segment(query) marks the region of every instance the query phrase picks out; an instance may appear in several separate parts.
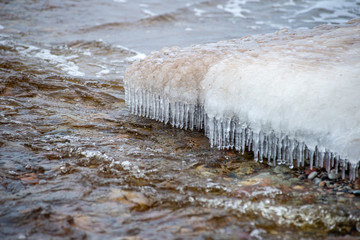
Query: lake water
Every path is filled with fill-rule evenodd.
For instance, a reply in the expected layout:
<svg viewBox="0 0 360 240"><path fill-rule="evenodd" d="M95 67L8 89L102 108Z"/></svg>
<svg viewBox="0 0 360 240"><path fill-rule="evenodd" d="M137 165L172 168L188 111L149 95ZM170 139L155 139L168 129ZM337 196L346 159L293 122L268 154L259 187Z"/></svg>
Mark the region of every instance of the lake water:
<svg viewBox="0 0 360 240"><path fill-rule="evenodd" d="M131 115L124 103L123 74L128 64L166 46L185 46L243 37L247 35L272 32L285 28L310 28L322 24L340 24L360 16L360 1L322 0L297 0L275 1L246 0L172 1L90 0L38 1L0 0L0 239L9 239L194 239L342 239L356 239L360 237L360 183L334 179L319 171L316 179L307 179L307 169L290 169L280 166L275 168L254 162L251 153L241 155L235 152L212 149L203 133L182 130Z"/></svg>

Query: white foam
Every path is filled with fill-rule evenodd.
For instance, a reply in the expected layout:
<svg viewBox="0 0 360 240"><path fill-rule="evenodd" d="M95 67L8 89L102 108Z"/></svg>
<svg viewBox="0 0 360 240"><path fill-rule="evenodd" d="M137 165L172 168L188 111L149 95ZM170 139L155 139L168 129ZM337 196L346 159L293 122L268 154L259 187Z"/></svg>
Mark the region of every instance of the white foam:
<svg viewBox="0 0 360 240"><path fill-rule="evenodd" d="M306 14L312 11L317 11L320 17L313 17L311 21L320 22L328 22L340 24L345 23L347 19L356 18L360 12L358 3L360 2L355 1L331 0L323 0L319 1L307 1L307 5L304 9L296 11L293 15L297 16L302 14Z"/></svg>
<svg viewBox="0 0 360 240"><path fill-rule="evenodd" d="M145 58L146 56L146 54L133 50L121 45L116 45L116 47L122 49L131 53L134 54L133 56L129 57L126 58L127 61L132 62L137 60L141 60Z"/></svg>
<svg viewBox="0 0 360 240"><path fill-rule="evenodd" d="M73 59L79 57L77 56L67 56L69 57L55 55L50 52L50 50L46 49L42 49L34 55L35 57L40 58L44 60L46 60L53 64L54 64L65 72L66 72L70 75L75 76L82 76L86 75L83 72L79 71L79 67L74 63L70 61L66 61L69 59Z"/></svg>
<svg viewBox="0 0 360 240"><path fill-rule="evenodd" d="M275 222L279 225L284 226L289 226L304 227L312 225L313 226L320 223L328 229L332 229L340 223L352 221L357 222L360 220L358 216L353 215L345 216L336 215L336 212L332 211L331 206L320 206L316 208L311 204L299 206L294 206L278 205L274 203L271 198L266 198L265 200L251 201L247 199L223 198L212 198L199 197L194 200L205 207L218 208L231 210L240 214L256 214L265 219Z"/></svg>
<svg viewBox="0 0 360 240"><path fill-rule="evenodd" d="M195 16L201 17L206 11L198 8L193 8L193 9Z"/></svg>
<svg viewBox="0 0 360 240"><path fill-rule="evenodd" d="M133 63L125 72L126 101L132 113L152 118L182 128L204 128L212 146L220 148L234 148L243 152L247 146L254 151L256 160L266 158L274 164L286 164L292 168L296 159L297 166L304 165L305 161L309 161L310 166L324 166L328 169L341 167L343 177L350 163L350 179L357 177L360 154L360 20L354 20L340 27L326 25L309 30L305 29L294 31L284 29L277 33L253 36L213 44L197 45L187 48L165 48L158 52L153 52L144 60Z"/></svg>
<svg viewBox="0 0 360 240"><path fill-rule="evenodd" d="M110 73L110 70L104 66L101 66L103 69L97 73L96 74L97 77L102 77L100 76L106 75Z"/></svg>
<svg viewBox="0 0 360 240"><path fill-rule="evenodd" d="M136 55L135 55L131 57L127 57L126 60L130 62L136 61L137 60L141 60L145 58L146 56L146 54L138 52L137 51Z"/></svg>
<svg viewBox="0 0 360 240"><path fill-rule="evenodd" d="M252 12L248 9L243 8L242 6L246 5L249 2L260 2L257 0L251 0L253 1L247 0L230 0L224 5L226 6L219 5L217 6L219 10L220 9L230 13L235 17L238 17L245 18L247 17L243 14L245 13L248 14Z"/></svg>
<svg viewBox="0 0 360 240"><path fill-rule="evenodd" d="M142 9L142 12L147 15L150 16L155 16L157 15L148 9Z"/></svg>
<svg viewBox="0 0 360 240"><path fill-rule="evenodd" d="M69 60L73 60L79 57L76 55L65 56L52 54L50 50L48 49L42 49L34 46L28 45L30 46L20 46L16 47L17 51L21 54L25 55L29 57L34 57L39 58L48 62L54 65L58 68L70 75L75 76L82 76L86 75L83 72L79 71L79 67L73 62Z"/></svg>

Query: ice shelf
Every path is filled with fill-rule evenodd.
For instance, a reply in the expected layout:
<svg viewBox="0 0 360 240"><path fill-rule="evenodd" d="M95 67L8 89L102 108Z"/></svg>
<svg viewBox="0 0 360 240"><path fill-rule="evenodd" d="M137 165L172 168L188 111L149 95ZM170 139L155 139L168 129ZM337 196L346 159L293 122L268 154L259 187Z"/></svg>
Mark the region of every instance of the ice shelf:
<svg viewBox="0 0 360 240"><path fill-rule="evenodd" d="M153 52L144 59L135 62L127 68L124 79L126 102L133 114L157 120L179 128L190 129L204 129L212 147L223 149L235 149L243 153L246 148L254 152L255 160L262 162L264 158L272 165L285 164L291 167L308 165L339 171L344 179L347 170L351 181L359 176L360 146L360 19L354 19L343 25L332 26L324 25L311 29L292 30L284 29L275 33L249 36L238 39L182 48L175 47Z"/></svg>

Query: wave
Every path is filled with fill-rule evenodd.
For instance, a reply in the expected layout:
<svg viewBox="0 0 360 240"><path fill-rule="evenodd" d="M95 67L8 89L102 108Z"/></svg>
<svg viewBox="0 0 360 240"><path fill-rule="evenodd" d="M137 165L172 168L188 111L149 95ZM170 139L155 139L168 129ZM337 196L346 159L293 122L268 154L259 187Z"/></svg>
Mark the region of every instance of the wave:
<svg viewBox="0 0 360 240"><path fill-rule="evenodd" d="M138 26L147 27L156 25L160 24L169 23L177 21L177 19L173 14L169 13L165 14L163 14L144 18L134 22L115 22L102 24L95 26L87 28L82 29L79 31L84 32L88 32L101 30L106 29L120 29L138 27Z"/></svg>

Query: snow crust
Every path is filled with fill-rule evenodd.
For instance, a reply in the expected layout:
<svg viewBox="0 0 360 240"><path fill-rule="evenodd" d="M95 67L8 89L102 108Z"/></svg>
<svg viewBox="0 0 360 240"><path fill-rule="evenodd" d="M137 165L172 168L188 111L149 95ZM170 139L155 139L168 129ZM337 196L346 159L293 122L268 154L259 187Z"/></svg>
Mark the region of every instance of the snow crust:
<svg viewBox="0 0 360 240"><path fill-rule="evenodd" d="M357 178L360 155L360 19L354 19L341 26L323 25L310 30L292 30L284 29L275 33L251 36L222 42L191 46L187 48L165 48L157 52L153 52L145 59L135 62L127 68L124 79L125 85L126 101L132 113L142 116L149 117L177 127L205 129L211 145L220 148L234 148L242 152L247 147L255 152L255 159L262 161L265 157L271 164L286 164L293 168L295 159L298 166L307 163L329 169L341 167L343 177L348 167L351 180Z"/></svg>

